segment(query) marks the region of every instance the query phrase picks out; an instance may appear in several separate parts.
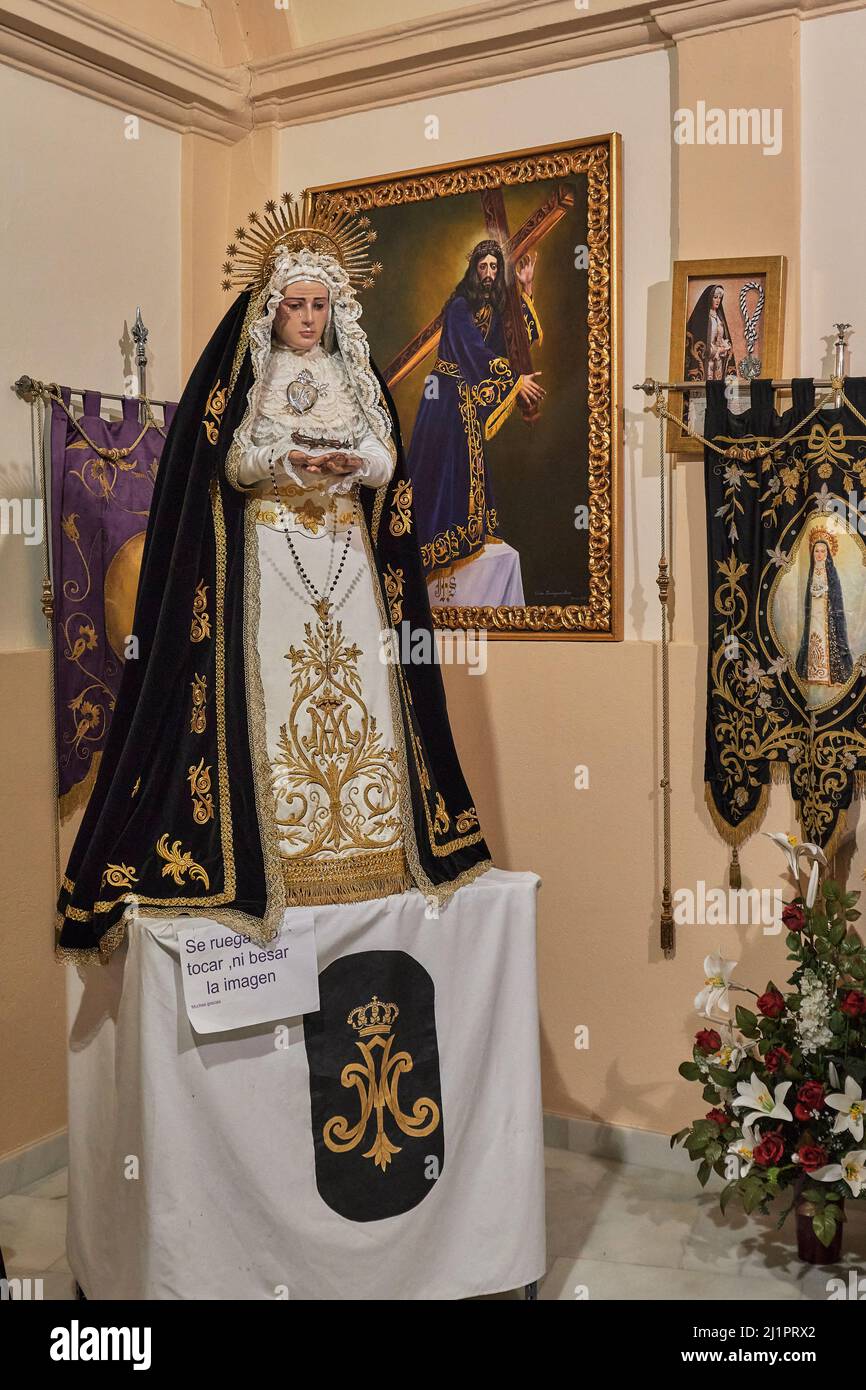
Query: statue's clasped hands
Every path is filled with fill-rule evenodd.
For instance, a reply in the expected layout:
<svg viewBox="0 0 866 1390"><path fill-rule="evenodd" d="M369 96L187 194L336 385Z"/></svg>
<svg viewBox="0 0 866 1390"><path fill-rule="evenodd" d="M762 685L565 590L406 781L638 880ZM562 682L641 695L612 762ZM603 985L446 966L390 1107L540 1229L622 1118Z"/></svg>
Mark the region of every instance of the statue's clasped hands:
<svg viewBox="0 0 866 1390"><path fill-rule="evenodd" d="M291 449L288 454L288 459L291 464L313 474L331 474L340 476L357 472L362 466L364 461L359 455L340 450L312 456L297 449Z"/></svg>

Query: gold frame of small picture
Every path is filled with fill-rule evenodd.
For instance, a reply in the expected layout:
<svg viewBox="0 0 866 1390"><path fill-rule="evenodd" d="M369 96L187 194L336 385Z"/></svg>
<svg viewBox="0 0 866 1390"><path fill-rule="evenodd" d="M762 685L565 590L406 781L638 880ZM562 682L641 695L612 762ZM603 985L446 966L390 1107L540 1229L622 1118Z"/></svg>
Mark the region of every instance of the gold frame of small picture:
<svg viewBox="0 0 866 1390"><path fill-rule="evenodd" d="M782 367L787 262L783 255L676 261L673 266L672 310L669 381L706 380L705 341L689 322L701 313L700 303L717 284L723 289L723 311L729 351L713 365L721 380L735 375L742 386L749 378L740 367L750 349L746 334L746 323L757 307L759 294L754 285L762 284L764 300L757 326L758 332L753 355L760 359L760 378L780 378ZM688 419L688 392L669 392L668 407L677 419L668 422L667 451L675 455L702 457L703 445L681 424ZM738 293L731 306L731 291Z"/></svg>

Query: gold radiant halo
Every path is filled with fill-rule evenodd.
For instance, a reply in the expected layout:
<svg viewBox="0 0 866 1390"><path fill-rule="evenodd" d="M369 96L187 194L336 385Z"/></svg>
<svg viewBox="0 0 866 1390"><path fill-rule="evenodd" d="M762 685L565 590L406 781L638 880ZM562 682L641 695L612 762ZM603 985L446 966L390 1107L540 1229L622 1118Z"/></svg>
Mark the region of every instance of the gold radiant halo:
<svg viewBox="0 0 866 1390"><path fill-rule="evenodd" d="M377 236L367 217L314 207L312 194L303 189L299 200L289 193L282 193L279 203L268 199L262 216L254 211L248 215L249 228L241 226L236 229L235 238L226 248L229 259L222 267L226 277L222 282L222 289L262 289L269 280L277 250L284 245L290 252L304 248L333 256L347 272L351 286L369 289L382 269L381 263L370 263L368 248Z"/></svg>

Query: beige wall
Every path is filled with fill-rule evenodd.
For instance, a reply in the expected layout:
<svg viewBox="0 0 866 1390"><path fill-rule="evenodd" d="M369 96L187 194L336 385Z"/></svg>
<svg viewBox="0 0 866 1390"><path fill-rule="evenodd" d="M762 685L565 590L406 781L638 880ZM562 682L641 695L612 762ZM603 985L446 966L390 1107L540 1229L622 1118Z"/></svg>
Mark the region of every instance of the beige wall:
<svg viewBox="0 0 866 1390"><path fill-rule="evenodd" d="M33 497L29 409L8 387L21 375L120 392L131 363L122 348L139 302L149 331L150 393L157 397L176 394L179 382L180 220L180 135L142 121L139 141L124 139L124 113L5 66L0 66L0 104L4 113L0 177L5 197L0 233L5 330L0 338L0 435L0 497ZM53 958L54 868L48 633L41 609L42 547L25 545L21 536L0 535L0 767L4 768L0 796L0 1029L3 1055L0 1154L62 1128L65 1122L64 969Z"/></svg>
<svg viewBox="0 0 866 1390"><path fill-rule="evenodd" d="M694 1112L694 1090L675 1075L695 1027L691 1001L702 979L702 957L717 948L743 962L741 972L754 986L782 973L784 950L758 929L682 927L675 960L663 960L658 949L659 823L657 434L629 387L647 374L666 376L672 258L785 251L791 270L786 358L790 370L817 371L830 322L840 316L856 321L859 287L856 252L863 216L854 173L863 133L856 57L866 35L865 16L856 12L800 24L790 17L698 36L678 34L675 48L276 131L263 128L233 148L155 128L133 153L117 140L115 111L0 68L17 124L2 170L18 191L5 259L18 333L2 345L7 382L23 371L115 387L123 373L116 342L139 297L153 333L155 395L176 389L225 306L215 286L223 243L274 178L278 191L618 130L624 144L625 632L624 643L492 642L485 677L446 669L452 719L462 759L497 863L540 873L539 940L545 1099L548 1109L666 1132ZM0 1153L62 1125L61 972L50 957L50 761L48 756L45 634L39 607L39 552L26 555L6 537L0 543L6 601L0 633L0 695L7 785L0 806L6 892L0 953L10 993L15 1087L1 1122ZM703 809L702 767L706 564L700 463L679 463L675 483L676 622L672 664L674 886L724 885L728 858ZM777 162L748 149L674 148L671 112L700 98L723 105L779 104L786 111L785 144ZM84 162L97 165L117 204L143 193L144 223L82 215ZM9 392L5 430L7 468L26 472L29 458L27 411ZM743 853L744 886L777 886L779 863L767 841L755 840ZM42 290L46 265L60 288L59 319L25 312ZM784 789L774 789L766 828L793 827ZM424 139L424 118L434 112L441 122L438 142ZM591 1048L576 1051L574 1029L589 1025ZM572 787L576 764L589 767L589 789ZM298 23L319 22L312 6ZM26 711L29 746L19 736ZM801 282L803 341L798 340Z"/></svg>

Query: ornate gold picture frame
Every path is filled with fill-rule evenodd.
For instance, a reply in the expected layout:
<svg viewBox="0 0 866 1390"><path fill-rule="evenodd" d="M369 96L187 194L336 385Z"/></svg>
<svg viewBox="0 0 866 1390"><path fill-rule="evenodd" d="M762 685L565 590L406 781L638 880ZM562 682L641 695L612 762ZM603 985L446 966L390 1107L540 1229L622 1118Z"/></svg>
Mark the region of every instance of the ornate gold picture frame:
<svg viewBox="0 0 866 1390"><path fill-rule="evenodd" d="M317 206L368 216L377 236L373 253L382 266L374 287L363 292L363 322L375 361L389 386L399 415L435 626L486 630L489 636L622 640L622 542L620 316L620 136L611 135L511 152L310 190ZM485 275L501 284L487 295Z"/></svg>
<svg viewBox="0 0 866 1390"><path fill-rule="evenodd" d="M672 321L669 381L680 381L735 378L743 386L751 375L778 379L782 373L786 271L785 256L770 256L674 262L673 271ZM703 392L689 399L688 393L669 393L669 407L674 414L702 432ZM703 444L675 421L668 421L667 451L681 455L703 457Z"/></svg>

